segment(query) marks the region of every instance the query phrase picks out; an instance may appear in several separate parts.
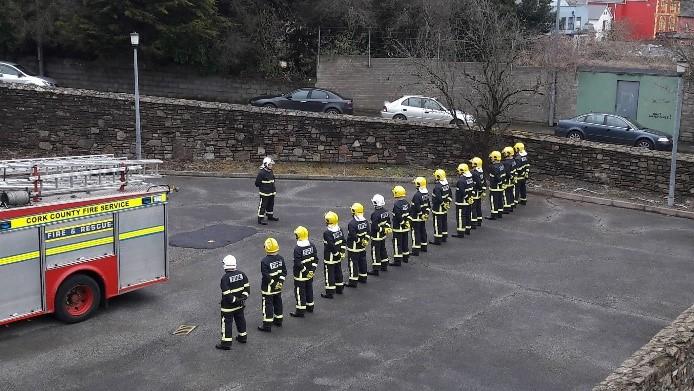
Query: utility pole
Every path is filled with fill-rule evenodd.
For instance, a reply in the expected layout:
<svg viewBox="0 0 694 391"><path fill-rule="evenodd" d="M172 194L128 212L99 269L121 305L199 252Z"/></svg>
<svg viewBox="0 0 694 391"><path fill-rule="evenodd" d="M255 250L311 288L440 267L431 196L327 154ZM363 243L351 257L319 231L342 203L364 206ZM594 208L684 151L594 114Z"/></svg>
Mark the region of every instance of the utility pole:
<svg viewBox="0 0 694 391"><path fill-rule="evenodd" d="M131 33L131 43L133 47L134 52L134 84L135 94L136 128L136 148L135 146L136 157L137 161L142 159L141 139L141 130L140 107L139 84L138 66L137 55L137 50L139 43L139 33Z"/></svg>
<svg viewBox="0 0 694 391"><path fill-rule="evenodd" d="M669 182L669 187L667 203L670 208L674 205L674 201L676 182L676 173L677 155L678 141L680 129L683 94L683 76L681 73L678 78L677 91L677 102L675 116L675 122L673 132L673 142L671 156L671 162ZM678 72L680 67L678 63Z"/></svg>

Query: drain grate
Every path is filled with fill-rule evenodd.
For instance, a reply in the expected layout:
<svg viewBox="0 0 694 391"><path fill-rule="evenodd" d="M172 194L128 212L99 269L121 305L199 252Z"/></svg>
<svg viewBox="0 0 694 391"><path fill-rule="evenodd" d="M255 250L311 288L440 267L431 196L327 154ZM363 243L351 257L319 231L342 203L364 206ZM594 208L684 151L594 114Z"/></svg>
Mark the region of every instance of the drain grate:
<svg viewBox="0 0 694 391"><path fill-rule="evenodd" d="M176 247L203 249L211 249L223 247L237 242L257 233L257 229L246 226L239 226L223 224L216 224L191 232L184 232L173 235L169 238L169 245Z"/></svg>
<svg viewBox="0 0 694 391"><path fill-rule="evenodd" d="M173 333L174 336L185 336L190 334L197 326L195 325L180 325Z"/></svg>

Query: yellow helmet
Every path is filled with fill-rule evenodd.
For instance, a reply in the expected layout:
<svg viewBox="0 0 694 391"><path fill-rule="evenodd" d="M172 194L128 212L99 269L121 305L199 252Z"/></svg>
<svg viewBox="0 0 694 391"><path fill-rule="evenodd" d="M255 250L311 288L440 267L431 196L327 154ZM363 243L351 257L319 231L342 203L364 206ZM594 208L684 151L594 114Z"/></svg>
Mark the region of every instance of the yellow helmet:
<svg viewBox="0 0 694 391"><path fill-rule="evenodd" d="M327 225L333 225L337 224L339 220L338 216L335 212L331 211L330 211L326 213L324 217Z"/></svg>
<svg viewBox="0 0 694 391"><path fill-rule="evenodd" d="M473 157L470 161L472 168L481 168L483 164L483 160L481 158L477 157Z"/></svg>
<svg viewBox="0 0 694 391"><path fill-rule="evenodd" d="M270 237L265 240L264 245L265 252L268 254L275 254L279 252L279 245L276 239Z"/></svg>
<svg viewBox="0 0 694 391"><path fill-rule="evenodd" d="M514 151L515 149L516 153L523 152L525 151L525 148L523 143L521 142L517 142L514 146Z"/></svg>
<svg viewBox="0 0 694 391"><path fill-rule="evenodd" d="M433 175L436 180L445 180L446 178L446 172L442 169L436 169Z"/></svg>
<svg viewBox="0 0 694 391"><path fill-rule="evenodd" d="M508 146L504 148L503 147L502 154L505 157L511 157L514 155L514 151L513 147Z"/></svg>
<svg viewBox="0 0 694 391"><path fill-rule="evenodd" d="M426 188L427 184L427 182L425 178L420 176L421 177L417 177L413 180L413 184L419 189L420 188Z"/></svg>
<svg viewBox="0 0 694 391"><path fill-rule="evenodd" d="M294 231L297 240L299 240L303 241L308 240L309 234L309 232L307 228L303 226L298 226Z"/></svg>
<svg viewBox="0 0 694 391"><path fill-rule="evenodd" d="M364 211L364 206L360 203L353 203L350 209L352 214L355 215L363 215Z"/></svg>
<svg viewBox="0 0 694 391"><path fill-rule="evenodd" d="M399 185L398 185L394 187L393 186L392 193L394 198L402 198L406 196L406 191L404 187Z"/></svg>
<svg viewBox="0 0 694 391"><path fill-rule="evenodd" d="M492 151L489 155L490 160L493 162L500 162L501 160L501 153L498 151Z"/></svg>
<svg viewBox="0 0 694 391"><path fill-rule="evenodd" d="M470 172L470 169L468 165L464 163L458 165L457 170L458 174L462 174Z"/></svg>

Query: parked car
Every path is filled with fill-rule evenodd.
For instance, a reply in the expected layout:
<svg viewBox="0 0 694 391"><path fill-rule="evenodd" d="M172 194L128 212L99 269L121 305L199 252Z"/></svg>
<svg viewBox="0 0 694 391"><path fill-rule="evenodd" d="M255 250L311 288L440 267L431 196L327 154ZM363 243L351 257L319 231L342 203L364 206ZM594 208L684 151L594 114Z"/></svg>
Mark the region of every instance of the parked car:
<svg viewBox="0 0 694 391"><path fill-rule="evenodd" d="M24 67L15 63L0 61L0 82L16 83L27 84L45 87L52 87L56 86L56 81L50 78L34 75L26 70Z"/></svg>
<svg viewBox="0 0 694 391"><path fill-rule="evenodd" d="M667 150L672 148L672 136L665 132L648 128L631 119L618 115L602 113L587 113L565 120L560 120L555 129L555 135L576 140L587 140L641 147L651 149Z"/></svg>
<svg viewBox="0 0 694 391"><path fill-rule="evenodd" d="M353 114L353 101L343 97L334 92L325 89L313 88L302 88L283 95L275 95L259 96L251 99L249 103L254 106L274 108L278 108L318 112L323 112L331 114Z"/></svg>
<svg viewBox="0 0 694 391"><path fill-rule="evenodd" d="M446 124L455 124L456 122L449 110L434 98L421 96L414 96L408 95L400 98L392 102L385 101L381 113L382 118L409 121L418 121L439 123ZM459 123L472 125L474 122L474 116L458 111L456 113L457 121L461 122Z"/></svg>

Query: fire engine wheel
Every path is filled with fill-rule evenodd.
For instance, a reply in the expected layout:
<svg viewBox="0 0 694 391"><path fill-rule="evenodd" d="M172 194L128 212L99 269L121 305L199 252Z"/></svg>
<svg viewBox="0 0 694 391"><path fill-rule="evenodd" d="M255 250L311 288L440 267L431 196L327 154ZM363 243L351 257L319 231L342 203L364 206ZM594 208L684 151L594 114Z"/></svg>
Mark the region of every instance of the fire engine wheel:
<svg viewBox="0 0 694 391"><path fill-rule="evenodd" d="M76 274L68 278L63 282L58 290L55 301L55 315L60 320L69 323L74 323L82 321L90 317L98 308L101 296L100 287L94 279L88 276L81 274Z"/></svg>

